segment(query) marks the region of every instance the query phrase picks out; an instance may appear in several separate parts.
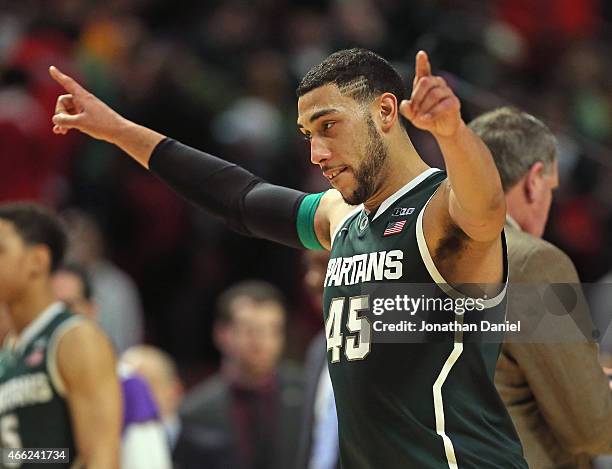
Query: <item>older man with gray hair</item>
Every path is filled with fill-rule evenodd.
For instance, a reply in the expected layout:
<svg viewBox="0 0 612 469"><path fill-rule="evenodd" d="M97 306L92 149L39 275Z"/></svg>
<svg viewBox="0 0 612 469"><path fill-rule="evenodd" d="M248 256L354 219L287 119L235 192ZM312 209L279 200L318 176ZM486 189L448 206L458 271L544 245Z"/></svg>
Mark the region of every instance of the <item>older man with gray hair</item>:
<svg viewBox="0 0 612 469"><path fill-rule="evenodd" d="M546 323L548 336L528 337L518 341L508 336L497 365L496 385L508 409L524 447L525 456L531 468L591 468L591 455L612 452L612 397L608 381L598 362L596 344L584 338L567 343L568 332L575 337L581 337L582 331L571 315L553 311L554 318ZM538 315L544 318L546 310L528 302L520 293L512 294L512 287L526 289L522 284L532 284L531 291L552 284L571 286L581 307L584 319L588 321L588 312L575 267L567 255L553 245L541 239L552 201L552 191L558 184L556 140L551 131L537 118L513 108L505 107L483 114L468 125L480 136L490 149L500 174L506 198L508 216L505 231L507 237L510 287L508 316L516 318Z"/></svg>

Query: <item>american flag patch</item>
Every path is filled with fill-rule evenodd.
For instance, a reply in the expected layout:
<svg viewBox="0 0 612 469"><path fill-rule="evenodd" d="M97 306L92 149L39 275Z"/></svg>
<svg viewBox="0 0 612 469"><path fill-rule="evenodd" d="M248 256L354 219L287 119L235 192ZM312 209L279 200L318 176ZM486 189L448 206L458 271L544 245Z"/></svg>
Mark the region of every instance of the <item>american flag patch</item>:
<svg viewBox="0 0 612 469"><path fill-rule="evenodd" d="M406 220L402 220L400 221L392 221L387 224L385 229L383 233L383 236L388 236L396 234L401 232L406 224Z"/></svg>

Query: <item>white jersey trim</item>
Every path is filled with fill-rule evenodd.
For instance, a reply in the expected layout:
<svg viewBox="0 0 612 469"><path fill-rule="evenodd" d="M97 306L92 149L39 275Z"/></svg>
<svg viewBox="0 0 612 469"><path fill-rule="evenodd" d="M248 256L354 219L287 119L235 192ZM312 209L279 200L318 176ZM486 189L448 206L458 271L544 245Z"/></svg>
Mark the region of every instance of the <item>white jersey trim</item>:
<svg viewBox="0 0 612 469"><path fill-rule="evenodd" d="M65 382L61 376L57 362L57 347L62 336L68 331L83 321L82 317L76 315L62 323L53 333L50 338L47 351L47 361L46 359L47 368L52 384L57 392L61 397L65 397L66 393Z"/></svg>
<svg viewBox="0 0 612 469"><path fill-rule="evenodd" d="M450 469L458 469L457 460L452 441L445 432L445 424L444 407L442 393L442 388L453 366L457 361L462 353L463 349L463 331L459 330L455 332L454 346L432 387L436 428L436 433L442 438L447 462ZM463 323L463 315L455 314L455 322Z"/></svg>
<svg viewBox="0 0 612 469"><path fill-rule="evenodd" d="M436 173L441 172L441 170L436 168L429 168L414 178L396 192L387 198L378 208L372 220L372 221L381 215L390 207L400 198L430 176Z"/></svg>
<svg viewBox="0 0 612 469"><path fill-rule="evenodd" d="M463 352L463 331L460 329L455 332L453 349L444 364L432 388L436 426L436 433L442 438L448 466L451 469L457 469L458 465L453 443L445 431L445 420L442 388L451 370ZM467 296L455 289L443 278L432 259L425 237L423 227L423 216L427 206L437 191L437 189L425 204L419 213L416 225L417 242L420 254L429 274L441 289L451 298L464 298ZM500 293L494 297L483 301L485 308L489 308L498 305L505 296L507 288L507 277L504 286ZM455 313L455 321L463 325L464 315Z"/></svg>
<svg viewBox="0 0 612 469"><path fill-rule="evenodd" d="M418 216L416 224L416 234L419 251L422 259L428 272L436 284L450 297L454 299L461 298L467 298L468 296L453 288L443 277L438 270L431 256L425 237L423 227L423 215L427 206L437 191L436 190L422 208ZM507 274L503 289L494 297L482 301L484 308L489 308L500 304L506 294L508 282Z"/></svg>
<svg viewBox="0 0 612 469"><path fill-rule="evenodd" d="M46 308L29 324L22 331L16 339L14 345L14 350L19 354L23 353L31 341L64 309L64 304L61 302L54 302Z"/></svg>

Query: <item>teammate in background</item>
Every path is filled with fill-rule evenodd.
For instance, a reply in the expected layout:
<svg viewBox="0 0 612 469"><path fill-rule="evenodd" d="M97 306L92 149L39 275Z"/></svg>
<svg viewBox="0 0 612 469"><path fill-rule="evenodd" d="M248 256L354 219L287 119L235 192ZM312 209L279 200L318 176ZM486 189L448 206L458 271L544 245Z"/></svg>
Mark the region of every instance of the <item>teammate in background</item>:
<svg viewBox="0 0 612 469"><path fill-rule="evenodd" d="M381 468L495 467L526 468L519 440L492 380L500 345L464 342L462 334L446 335L443 341L407 344L372 342L370 296L364 295L364 285L380 282L432 284L436 295L449 299L462 296L452 285L475 283L486 287L485 315L498 318L505 308L506 256L504 242L505 201L500 179L488 148L461 120L459 100L441 77L433 76L426 52L419 52L410 100L401 78L386 60L370 51L354 49L335 52L305 75L298 88L298 127L310 144L312 164L317 164L334 189L314 195L266 183L239 167L184 145L123 118L53 66L49 73L70 93L59 97L52 121L57 135L76 128L95 138L114 143L185 196L224 219L237 231L301 248L325 248L331 251L323 298L329 366L338 414L341 465L352 469ZM431 132L443 153L448 175L427 165L414 149L402 122L402 116L420 129ZM464 318L457 311L447 311L425 319L452 324Z"/></svg>
<svg viewBox="0 0 612 469"><path fill-rule="evenodd" d="M608 379L604 374L599 363L596 343L585 340L564 344L562 338L555 340L552 335L576 331L570 337L583 337L572 316L557 311L550 329L550 338L526 342L506 341L497 365L496 384L513 420L523 444L527 461L533 468L591 467L590 459L595 454L612 452L612 397ZM535 284L534 288L549 284L567 284L581 300L577 305L584 317L590 317L583 294L575 267L566 254L556 247L540 238L543 234L552 200L552 192L558 185L556 138L542 122L530 115L512 108L501 108L480 116L468 125L489 145L499 171L506 196L508 211L506 227L511 285ZM527 324L533 320L533 309L525 307L524 295L509 295L508 315ZM543 318L546 313L538 309Z"/></svg>
<svg viewBox="0 0 612 469"><path fill-rule="evenodd" d="M119 445L121 422L121 398L114 354L110 342L95 323L73 314L60 302L56 301L51 286L51 275L60 265L66 245L66 238L56 216L35 204L0 204L0 303L5 303L13 325L14 335L8 337L0 355L0 439L2 448L69 448L70 467L106 469L119 467ZM25 462L11 466L25 468L39 466ZM48 464L47 467L68 467L64 464Z"/></svg>
<svg viewBox="0 0 612 469"><path fill-rule="evenodd" d="M159 412L150 390L145 380L124 366L119 365L118 370L120 377L123 401L123 414L121 450L121 467L128 469L167 469L171 467L169 451L162 426L159 420ZM72 312L83 315L94 321L97 321L97 306L93 299L92 287L86 272L81 268L75 265L64 265L55 272L52 279L52 285L54 293L58 299L68 306Z"/></svg>
<svg viewBox="0 0 612 469"><path fill-rule="evenodd" d="M180 431L180 421L178 417L178 409L182 399L184 391L173 359L165 351L149 345L138 345L130 348L124 352L120 358L120 362L127 365L146 380L153 394L160 412L161 420L171 452L175 447Z"/></svg>

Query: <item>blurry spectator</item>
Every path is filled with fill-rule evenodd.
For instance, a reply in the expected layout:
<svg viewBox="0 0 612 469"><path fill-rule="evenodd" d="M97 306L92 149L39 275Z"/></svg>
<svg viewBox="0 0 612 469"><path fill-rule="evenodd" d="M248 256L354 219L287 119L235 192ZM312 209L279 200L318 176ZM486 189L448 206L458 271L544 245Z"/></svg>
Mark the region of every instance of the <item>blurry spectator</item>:
<svg viewBox="0 0 612 469"><path fill-rule="evenodd" d="M309 69L323 60L332 50L329 37L332 29L329 24L330 20L323 14L319 13L311 9L301 8L295 10L285 24L289 50L287 61L289 67L296 78L304 76Z"/></svg>
<svg viewBox="0 0 612 469"><path fill-rule="evenodd" d="M164 351L155 347L146 345L132 346L121 355L121 362L127 365L146 380L153 393L170 448L174 450L180 431L180 422L178 416L178 408L183 396L183 386L179 378L174 360Z"/></svg>
<svg viewBox="0 0 612 469"><path fill-rule="evenodd" d="M142 310L138 291L133 281L128 276L109 260L104 257L104 242L103 235L93 219L86 214L77 210L69 210L64 213L64 219L68 227L69 241L68 260L84 267L90 277L95 301L98 306L98 322L111 338L119 353L131 346L140 343L143 335Z"/></svg>
<svg viewBox="0 0 612 469"><path fill-rule="evenodd" d="M221 371L198 386L186 397L181 409L182 431L176 451L176 458L181 469L282 469L293 467L295 463L299 430L299 418L302 408L302 379L300 371L279 364L284 343L286 314L281 293L272 285L259 281L250 281L235 285L222 294L218 302L217 318L214 331L215 341L222 355Z"/></svg>
<svg viewBox="0 0 612 469"><path fill-rule="evenodd" d="M227 154L250 170L267 178L274 174L282 163L279 152L286 134L285 117L280 106L287 102L288 77L283 56L279 53L272 50L264 50L254 53L245 65L245 80L247 84L247 95L237 99L213 121L212 129L214 137L227 147Z"/></svg>
<svg viewBox="0 0 612 469"><path fill-rule="evenodd" d="M585 336L579 322L591 320L574 265L567 255L553 245L540 239L543 234L552 200L552 192L558 185L556 142L552 133L543 123L532 116L512 108L501 108L481 116L468 124L489 146L499 171L506 197L508 216L505 230L507 239L509 280L508 314L512 321L520 320L529 334L535 334L534 324L546 326L548 336L541 338L530 335L519 341L515 335L507 338L498 361L495 381L500 394L508 409L523 445L526 460L533 468L590 467L592 454L612 452L612 396L608 381L598 362L597 345ZM553 303L557 309L551 314L524 294L525 284L537 295L538 288L549 284L564 284L575 296L575 306L564 312L565 301Z"/></svg>
<svg viewBox="0 0 612 469"><path fill-rule="evenodd" d="M119 364L119 375L121 380L124 403L124 414L121 456L123 469L168 469L172 466L170 453L158 412L157 405L145 380L137 374L133 373L129 368Z"/></svg>
<svg viewBox="0 0 612 469"><path fill-rule="evenodd" d="M342 41L337 45L341 48L358 46L374 50L379 49L384 42L388 33L388 28L384 17L382 16L377 3L371 0L352 0L350 3L342 0L336 0L333 4L332 12L334 16L333 20L336 26L340 30Z"/></svg>
<svg viewBox="0 0 612 469"><path fill-rule="evenodd" d="M146 382L139 376L131 372L128 367L119 365L119 374L121 381L123 401L123 432L121 446L121 467L128 469L165 469L171 467L168 446L165 440L156 404ZM52 281L53 290L56 297L67 305L71 311L85 316L96 321L97 306L93 300L91 284L84 270L74 265L68 265L59 269L54 275Z"/></svg>
<svg viewBox="0 0 612 469"><path fill-rule="evenodd" d="M49 147L48 112L28 90L30 79L26 71L18 68L9 68L4 70L0 69L0 154L8 156L0 158L0 174L11 175L2 179L0 186L0 200L16 200L23 199L43 201L55 205L60 201L60 179L65 170L61 164L66 158L66 154L74 140L74 136L58 150Z"/></svg>
<svg viewBox="0 0 612 469"><path fill-rule="evenodd" d="M325 331L321 330L311 342L308 349L305 368L306 380L304 407L299 453L296 469L334 469L338 467L339 461L339 453L338 424L334 396L327 361L327 351ZM304 253L306 268L304 282L314 302L318 305L317 314L322 318L323 294L323 288L329 257L329 252L312 250Z"/></svg>
<svg viewBox="0 0 612 469"><path fill-rule="evenodd" d="M52 282L53 292L55 296L67 305L72 312L82 315L94 321L98 321L98 308L93 298L92 287L89 277L85 270L73 264L65 264L55 272L52 278Z"/></svg>

